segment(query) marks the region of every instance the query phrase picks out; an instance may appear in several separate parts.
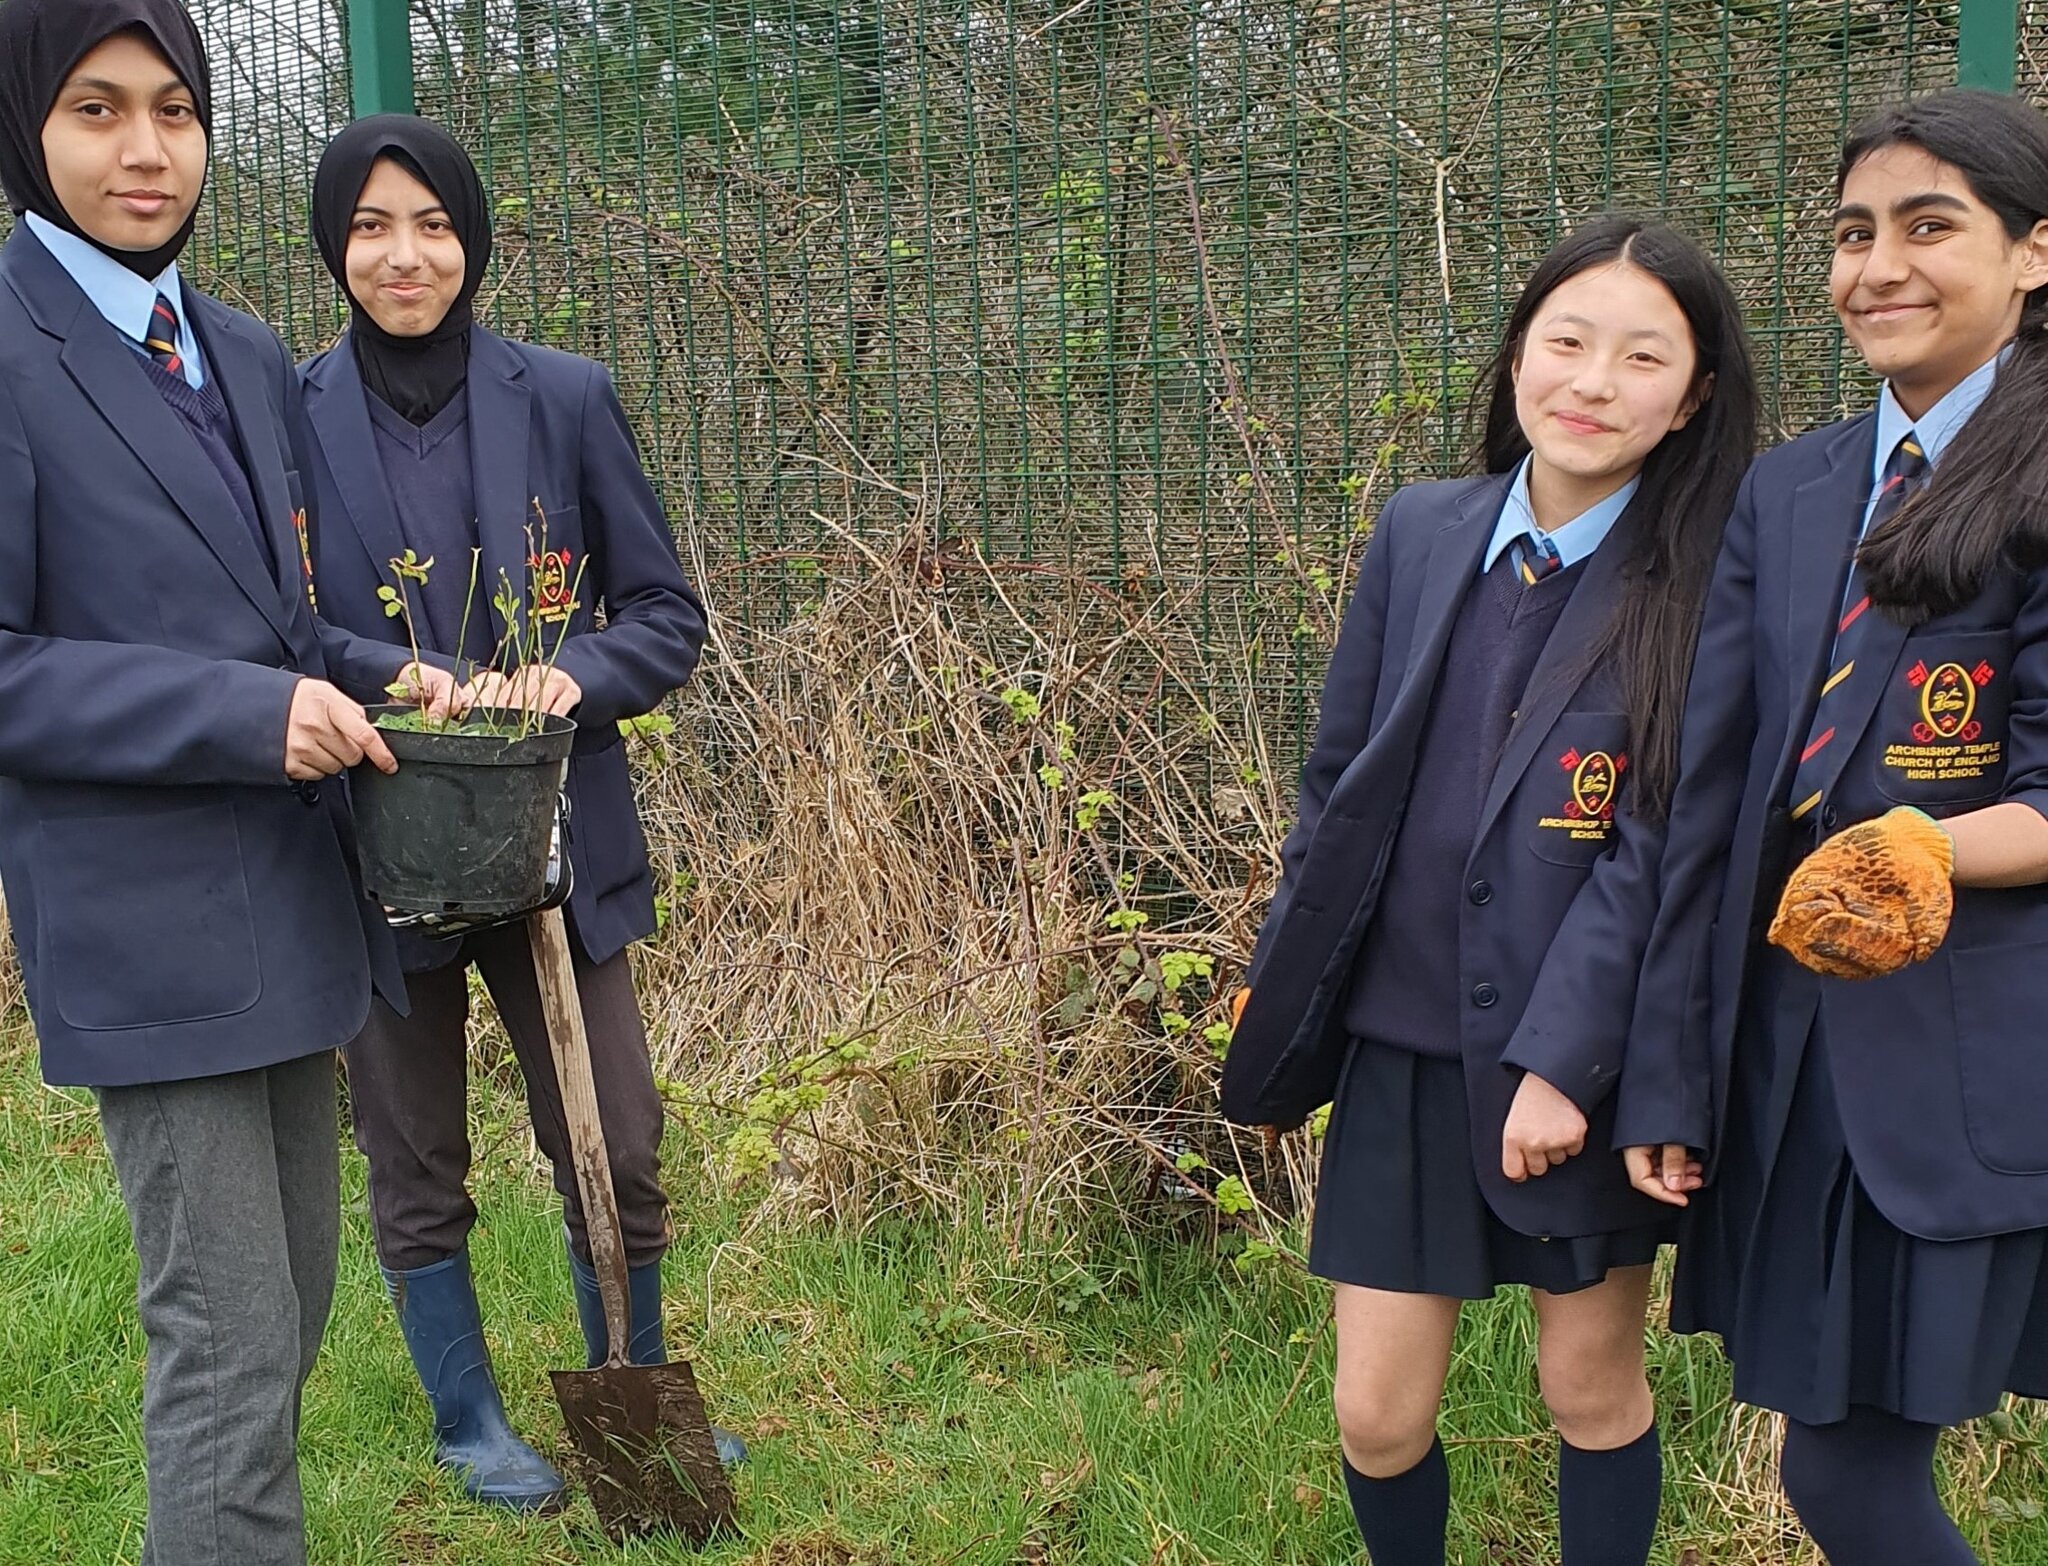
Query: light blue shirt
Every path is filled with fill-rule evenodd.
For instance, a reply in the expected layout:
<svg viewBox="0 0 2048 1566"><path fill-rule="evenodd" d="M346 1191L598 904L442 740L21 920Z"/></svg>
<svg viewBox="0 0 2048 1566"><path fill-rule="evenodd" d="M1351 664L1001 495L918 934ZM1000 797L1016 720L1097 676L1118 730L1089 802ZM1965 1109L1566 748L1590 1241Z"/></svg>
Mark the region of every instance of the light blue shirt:
<svg viewBox="0 0 2048 1566"><path fill-rule="evenodd" d="M1916 421L1898 404L1888 381L1881 391L1877 409L1876 446L1873 460L1871 493L1865 509L1862 527L1867 530L1892 455L1905 436L1915 435L1930 467L1938 464L1942 453L1986 398L2004 355L2003 351L1962 380Z"/></svg>
<svg viewBox="0 0 2048 1566"><path fill-rule="evenodd" d="M1590 557L1607 536L1638 489L1640 477L1633 478L1613 494L1546 534L1549 542L1557 552L1563 566L1570 566ZM1525 537L1545 537L1534 516L1529 493L1529 457L1525 457L1519 466L1492 537L1481 560L1480 573L1485 575L1515 540Z"/></svg>
<svg viewBox="0 0 2048 1566"><path fill-rule="evenodd" d="M195 389L203 385L206 378L200 345L185 313L178 270L175 261L154 280L144 279L87 242L30 212L24 221L100 313L139 356L149 356L144 346L158 294L163 294L180 314L177 344L185 380Z"/></svg>

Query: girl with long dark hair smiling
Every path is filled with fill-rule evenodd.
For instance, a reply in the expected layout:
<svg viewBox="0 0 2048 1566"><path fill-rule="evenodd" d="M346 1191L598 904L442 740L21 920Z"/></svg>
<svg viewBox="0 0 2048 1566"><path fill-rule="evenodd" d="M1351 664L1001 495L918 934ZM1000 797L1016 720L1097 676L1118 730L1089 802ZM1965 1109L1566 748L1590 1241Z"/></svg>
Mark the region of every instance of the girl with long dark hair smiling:
<svg viewBox="0 0 2048 1566"><path fill-rule="evenodd" d="M1976 1558L1936 1497L1932 1463L1940 1429L1991 1410L2006 1391L2048 1395L2048 1055L2040 1043L2048 957L2048 354L2048 121L2013 97L1953 90L1882 111L1853 132L1840 161L1830 293L1851 344L1885 383L1873 409L1765 454L1743 482L1699 639L1655 927L1639 989L1641 1065L1711 1124L1710 1188L1694 1205L1681 1246L1674 1324L1720 1332L1733 1359L1736 1396L1789 1416L1781 1476L1795 1509L1834 1566L1943 1566Z"/></svg>
<svg viewBox="0 0 2048 1566"><path fill-rule="evenodd" d="M1336 1284L1337 1408L1349 1494L1374 1566L1442 1566L1451 1486L1437 1423L1461 1302L1528 1285L1541 1323L1537 1375L1558 1431L1560 1531L1564 1566L1642 1566L1655 1533L1662 1471L1642 1335L1653 1258L1693 1180L1683 1107L1625 1074L1637 966L1647 937L1693 637L1735 484L1754 447L1755 392L1739 310L1709 257L1668 226L1607 217L1570 234L1539 264L1512 309L1488 383L1481 476L1401 489L1376 523L1326 684L1295 823L1225 1068L1224 1111L1239 1122L1290 1125L1332 1099L1309 1265ZM1632 1180L1617 1146L1671 1144L1670 1164Z"/></svg>

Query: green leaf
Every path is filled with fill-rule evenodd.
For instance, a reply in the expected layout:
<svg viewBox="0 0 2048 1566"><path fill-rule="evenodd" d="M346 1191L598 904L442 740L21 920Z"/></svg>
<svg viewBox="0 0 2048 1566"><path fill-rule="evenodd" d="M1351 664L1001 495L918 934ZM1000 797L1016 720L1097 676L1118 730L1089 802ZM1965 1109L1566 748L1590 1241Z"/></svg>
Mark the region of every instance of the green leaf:
<svg viewBox="0 0 2048 1566"><path fill-rule="evenodd" d="M1227 1215L1235 1216L1251 1211L1256 1204L1240 1177L1234 1175L1226 1178L1218 1187L1215 1194L1219 1209Z"/></svg>

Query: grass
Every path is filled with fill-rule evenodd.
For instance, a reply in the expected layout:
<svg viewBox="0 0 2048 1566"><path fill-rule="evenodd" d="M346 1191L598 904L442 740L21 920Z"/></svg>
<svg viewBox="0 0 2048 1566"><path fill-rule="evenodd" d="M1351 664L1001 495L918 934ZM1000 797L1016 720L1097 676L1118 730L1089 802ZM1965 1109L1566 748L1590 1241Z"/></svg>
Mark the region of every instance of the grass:
<svg viewBox="0 0 2048 1566"><path fill-rule="evenodd" d="M1210 1214L1168 1204L1012 1255L999 1227L891 1215L848 1233L733 1189L679 1195L669 1328L696 1362L719 1417L751 1439L755 1458L740 1481L745 1533L701 1558L737 1566L1007 1566L1353 1562L1361 1558L1336 1479L1337 1451L1327 1401L1331 1349L1319 1290L1283 1268L1246 1279L1220 1254ZM18 1028L0 1054L0 1564L133 1562L144 1514L138 1412L141 1345L126 1227L87 1099L42 1089ZM322 1363L309 1390L303 1464L319 1566L682 1561L675 1544L607 1545L582 1501L555 1519L511 1520L471 1508L429 1462L425 1410L375 1278L359 1163L348 1154L342 1282ZM1549 1561L1550 1443L1531 1385L1527 1307L1509 1298L1468 1312L1445 1416L1458 1500L1451 1559L1467 1566ZM513 1419L546 1450L563 1439L544 1370L581 1362L554 1210L514 1109L497 1090L481 1107L476 1262ZM1727 1408L1725 1368L1709 1343L1653 1339L1672 1475L1659 1563L1810 1561L1770 1491L1768 1421ZM2047 1477L2039 1420L2026 1412L1954 1437L1947 1453L1952 1497L1985 1557L2004 1566L2048 1566ZM698 1165L676 1134L670 1167Z"/></svg>

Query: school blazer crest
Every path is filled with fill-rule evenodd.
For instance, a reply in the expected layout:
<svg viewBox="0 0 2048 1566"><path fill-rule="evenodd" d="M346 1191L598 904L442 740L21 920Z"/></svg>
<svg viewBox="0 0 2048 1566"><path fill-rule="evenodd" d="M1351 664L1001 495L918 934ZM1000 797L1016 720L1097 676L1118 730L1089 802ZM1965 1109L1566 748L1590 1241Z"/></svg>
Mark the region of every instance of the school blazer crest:
<svg viewBox="0 0 2048 1566"><path fill-rule="evenodd" d="M1575 1219L1582 1234L1644 1222L1644 1201L1589 1155L1523 1188L1501 1175L1497 1135L1523 1071L1535 1071L1567 1093L1593 1118L1593 1147L1616 1137L1618 1115L1643 1128L1660 1119L1663 1106L1616 1097L1638 965L1652 910L1660 836L1629 810L1628 725L1609 669L1584 666L1619 586L1624 540L1617 531L1592 555L1535 668L1486 793L1472 854L1461 874L1459 1046L1473 1108L1475 1168L1497 1213L1528 1233ZM1416 774L1419 744L1460 608L1476 579L1510 479L1498 475L1410 487L1395 495L1375 527L1326 681L1316 741L1304 766L1299 816L1282 849L1282 876L1250 965L1251 996L1226 1056L1221 1091L1225 1116L1240 1123L1293 1126L1331 1097L1349 1044L1343 1013L1359 945L1378 910L1382 879L1411 794L1430 785Z"/></svg>

